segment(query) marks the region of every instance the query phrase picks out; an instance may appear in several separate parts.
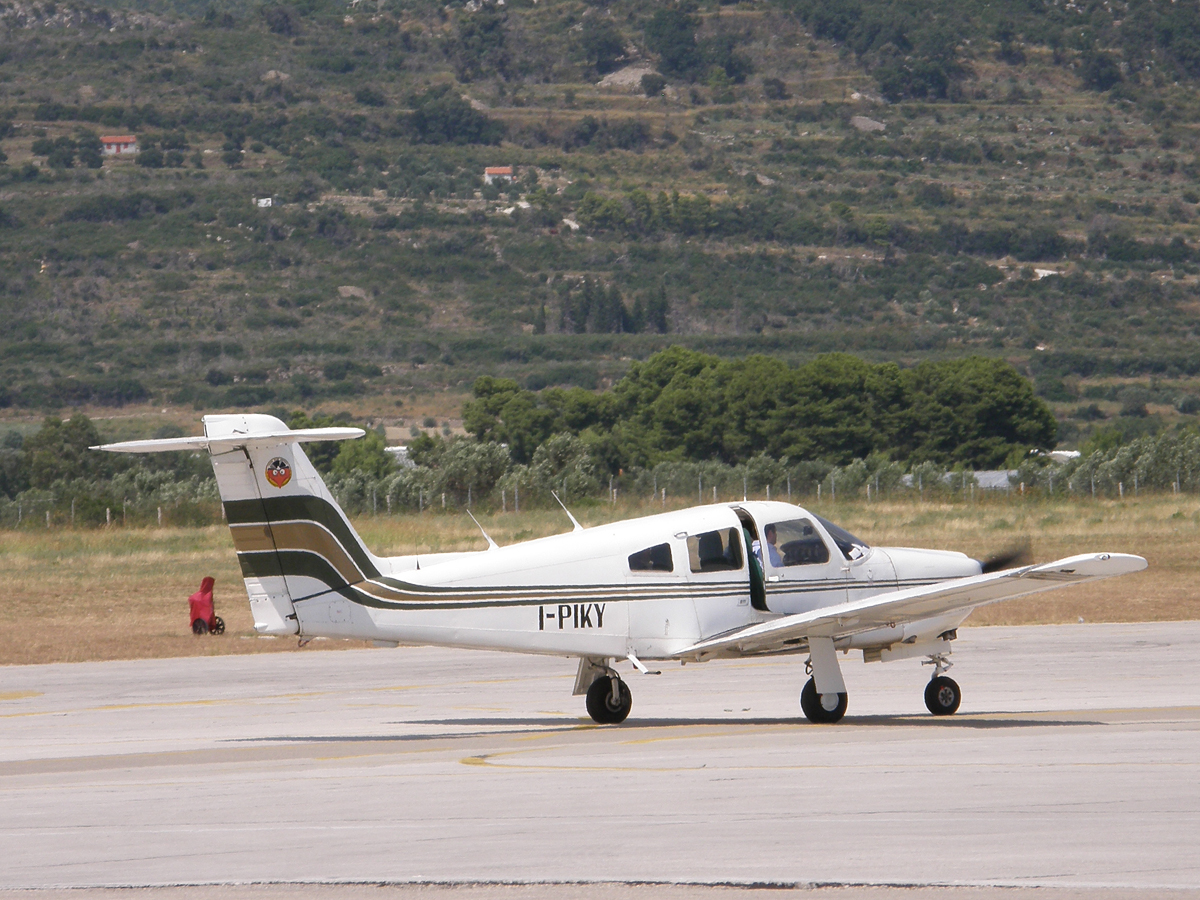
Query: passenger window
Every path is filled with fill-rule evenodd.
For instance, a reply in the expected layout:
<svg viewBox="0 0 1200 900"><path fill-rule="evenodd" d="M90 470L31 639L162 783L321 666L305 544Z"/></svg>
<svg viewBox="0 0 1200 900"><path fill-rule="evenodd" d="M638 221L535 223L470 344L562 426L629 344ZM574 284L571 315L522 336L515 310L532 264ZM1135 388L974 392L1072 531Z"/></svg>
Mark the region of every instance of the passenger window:
<svg viewBox="0 0 1200 900"><path fill-rule="evenodd" d="M669 543L663 543L637 552L628 557L630 571L648 571L673 572L673 559Z"/></svg>
<svg viewBox="0 0 1200 900"><path fill-rule="evenodd" d="M691 572L704 572L740 570L743 564L741 548L742 538L740 530L735 528L720 531L715 531L689 536L687 540Z"/></svg>
<svg viewBox="0 0 1200 900"><path fill-rule="evenodd" d="M767 540L766 551L774 566L790 566L825 563L829 561L829 551L810 519L803 518L769 525L763 529Z"/></svg>

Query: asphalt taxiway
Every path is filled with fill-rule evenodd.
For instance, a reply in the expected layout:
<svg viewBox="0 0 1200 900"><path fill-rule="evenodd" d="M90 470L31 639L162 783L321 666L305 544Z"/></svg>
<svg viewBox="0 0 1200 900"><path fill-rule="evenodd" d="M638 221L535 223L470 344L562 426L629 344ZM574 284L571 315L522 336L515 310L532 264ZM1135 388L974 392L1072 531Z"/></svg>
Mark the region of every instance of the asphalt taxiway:
<svg viewBox="0 0 1200 900"><path fill-rule="evenodd" d="M689 897L758 885L757 897L800 891L884 898L949 884L983 899L1036 889L1052 897L1200 894L1200 622L961 629L953 660L965 700L957 716L937 720L925 711L921 692L930 672L917 661L864 665L857 653L843 659L850 711L837 726L813 726L799 716L804 658L664 666L661 676L627 675L635 701L623 726L593 726L572 691L572 661L421 647L0 668L0 893L73 889L71 897L109 896L104 887L165 886L177 897L310 896L339 885L351 896L437 896L454 887L466 897L596 896Z"/></svg>

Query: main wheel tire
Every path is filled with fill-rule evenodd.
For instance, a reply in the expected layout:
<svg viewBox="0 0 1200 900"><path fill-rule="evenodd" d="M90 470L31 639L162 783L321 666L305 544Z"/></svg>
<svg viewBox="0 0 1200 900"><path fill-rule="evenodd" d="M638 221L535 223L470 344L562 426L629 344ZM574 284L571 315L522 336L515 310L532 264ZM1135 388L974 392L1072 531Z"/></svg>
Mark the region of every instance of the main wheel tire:
<svg viewBox="0 0 1200 900"><path fill-rule="evenodd" d="M603 676L594 681L587 691L586 700L586 708L591 718L599 724L619 724L626 719L631 709L632 701L631 692L624 680ZM617 700L614 704L613 692L614 680L617 688Z"/></svg>
<svg viewBox="0 0 1200 900"><path fill-rule="evenodd" d="M924 692L925 703L930 712L936 716L953 715L958 709L961 702L961 691L958 684L951 678L944 676L937 676L930 680Z"/></svg>
<svg viewBox="0 0 1200 900"><path fill-rule="evenodd" d="M192 627L193 634L198 635L206 634L210 631L207 623L204 619L198 618L193 621Z"/></svg>
<svg viewBox="0 0 1200 900"><path fill-rule="evenodd" d="M845 714L848 704L848 697L846 692L837 693L838 703L832 710L828 710L821 704L821 696L817 691L814 678L810 678L806 683L800 695L800 705L805 716L812 722L818 724L832 724L838 722Z"/></svg>
<svg viewBox="0 0 1200 900"><path fill-rule="evenodd" d="M215 616L213 622L211 633L218 635L225 633L225 623L219 616Z"/></svg>

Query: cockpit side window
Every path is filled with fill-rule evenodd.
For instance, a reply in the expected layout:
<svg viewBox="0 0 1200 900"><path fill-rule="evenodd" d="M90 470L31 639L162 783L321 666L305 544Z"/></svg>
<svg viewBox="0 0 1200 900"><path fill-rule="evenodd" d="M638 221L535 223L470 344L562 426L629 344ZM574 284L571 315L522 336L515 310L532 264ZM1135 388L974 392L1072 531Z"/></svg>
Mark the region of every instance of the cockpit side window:
<svg viewBox="0 0 1200 900"><path fill-rule="evenodd" d="M662 543L632 554L628 558L629 567L631 571L637 572L642 571L673 572L673 559L670 544Z"/></svg>
<svg viewBox="0 0 1200 900"><path fill-rule="evenodd" d="M714 531L688 536L687 542L691 572L736 571L743 567L741 547L742 538L739 529L731 528L724 530Z"/></svg>
<svg viewBox="0 0 1200 900"><path fill-rule="evenodd" d="M869 548L869 544L833 523L819 516L814 516L826 530L846 559L851 560L861 558Z"/></svg>
<svg viewBox="0 0 1200 900"><path fill-rule="evenodd" d="M766 550L769 563L775 567L781 567L827 563L830 557L828 548L818 533L811 520L804 518L768 524L764 529L767 540Z"/></svg>

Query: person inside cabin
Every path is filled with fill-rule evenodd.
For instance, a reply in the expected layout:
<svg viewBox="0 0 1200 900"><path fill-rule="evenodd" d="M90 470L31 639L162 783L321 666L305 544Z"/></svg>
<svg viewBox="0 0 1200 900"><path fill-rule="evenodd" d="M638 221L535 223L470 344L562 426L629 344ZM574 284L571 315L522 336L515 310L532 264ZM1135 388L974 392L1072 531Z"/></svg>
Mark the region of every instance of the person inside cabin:
<svg viewBox="0 0 1200 900"><path fill-rule="evenodd" d="M763 531L766 542L766 562L773 567L781 567L783 564L783 559L777 547L777 530L775 524L769 524L764 527ZM756 548L760 563L763 561L761 544Z"/></svg>

